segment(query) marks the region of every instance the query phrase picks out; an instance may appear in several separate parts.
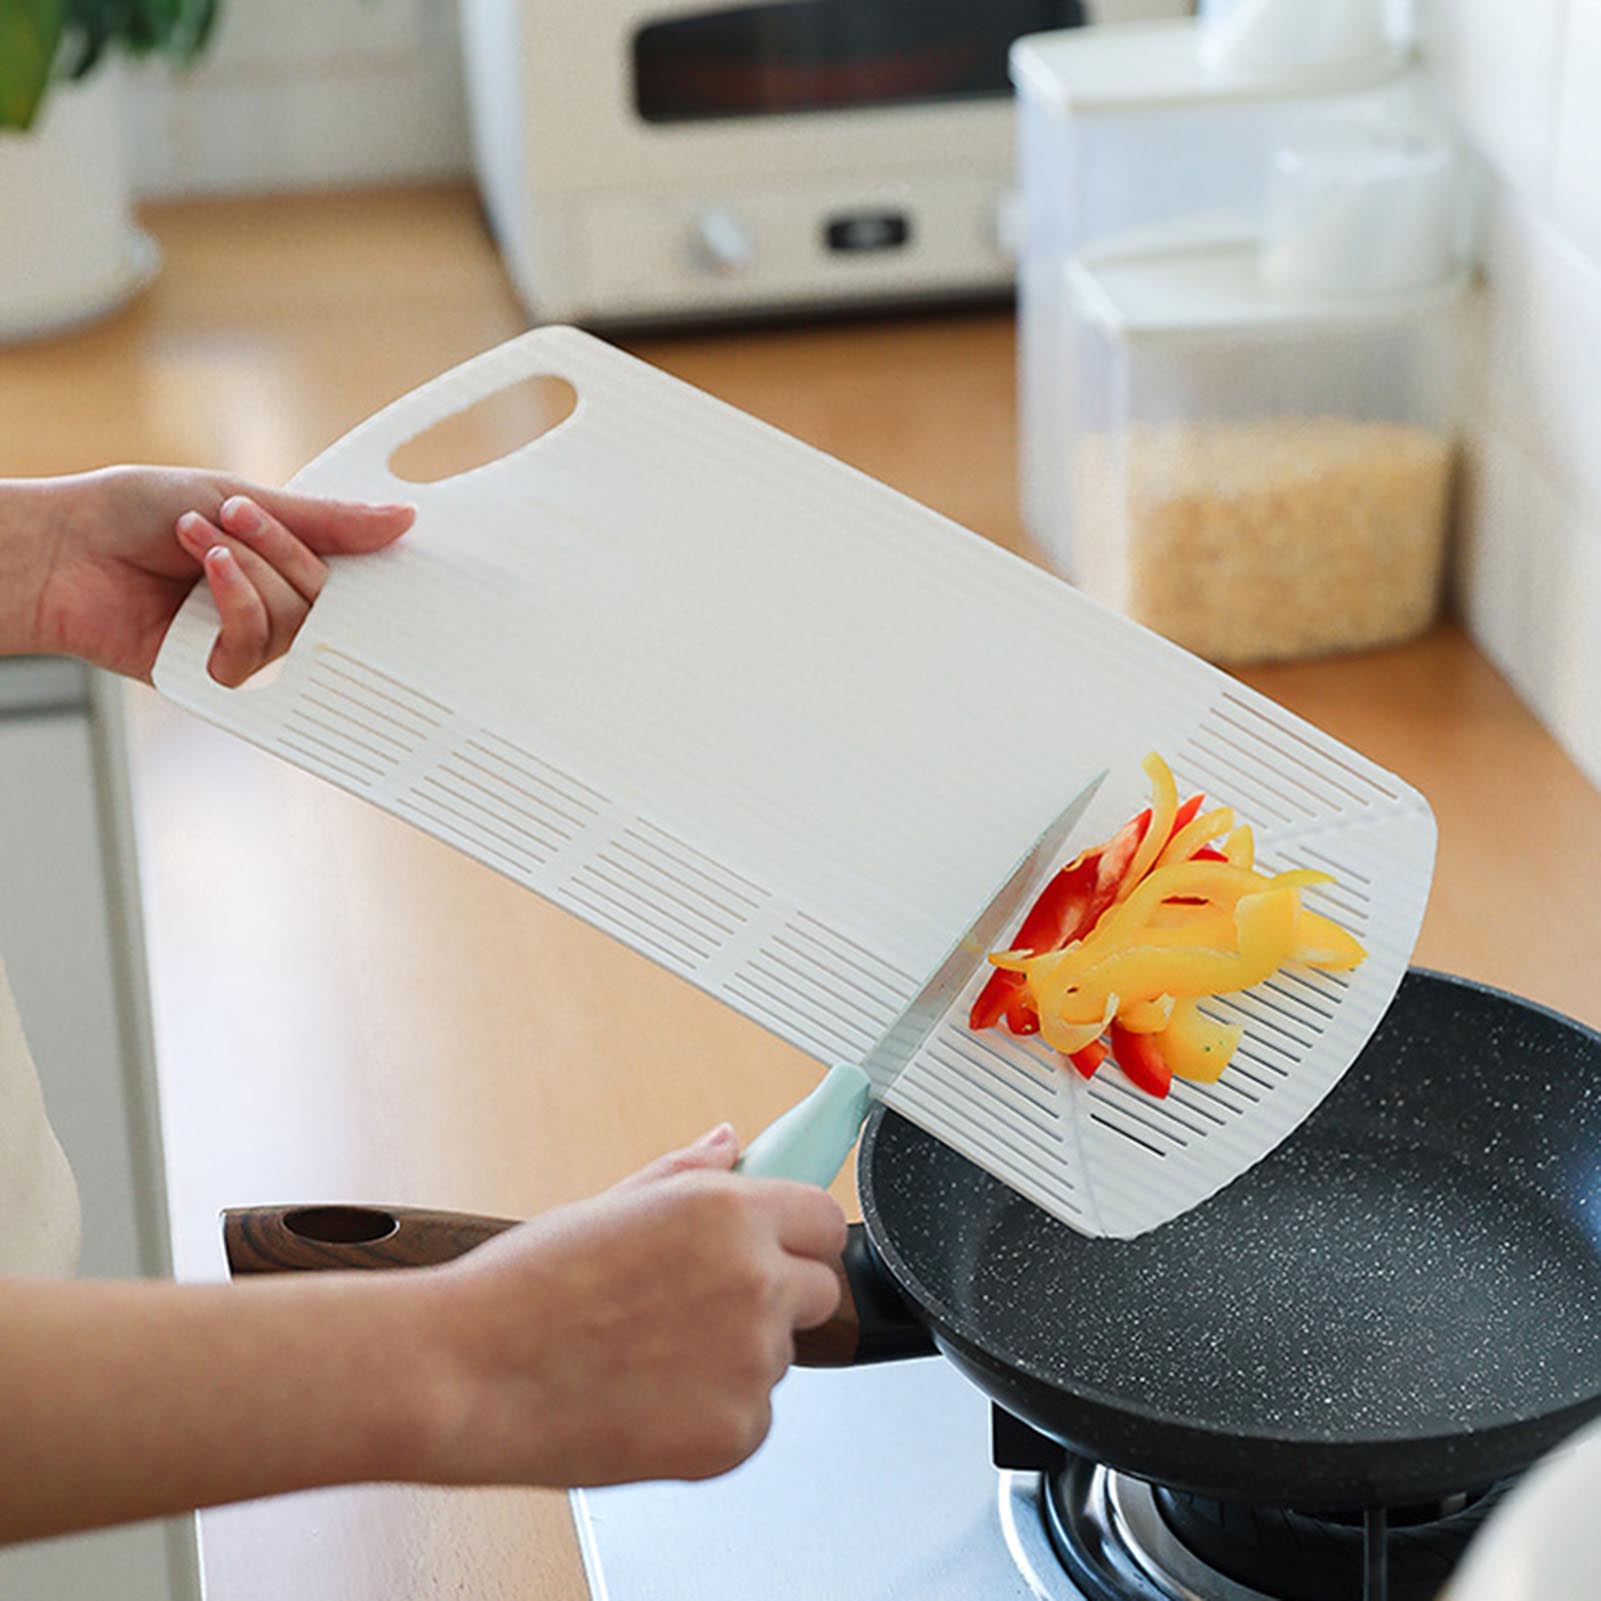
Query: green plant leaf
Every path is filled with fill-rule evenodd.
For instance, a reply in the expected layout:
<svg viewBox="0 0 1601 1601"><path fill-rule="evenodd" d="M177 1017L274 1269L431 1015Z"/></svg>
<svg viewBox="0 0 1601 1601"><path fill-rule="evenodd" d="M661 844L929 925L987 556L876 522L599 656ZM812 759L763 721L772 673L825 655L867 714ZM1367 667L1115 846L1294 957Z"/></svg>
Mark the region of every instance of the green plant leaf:
<svg viewBox="0 0 1601 1601"><path fill-rule="evenodd" d="M93 70L105 54L117 48L136 58L158 53L181 65L191 65L208 43L222 0L54 0L65 8L64 44L60 69L64 77L81 78ZM11 1L0 0L0 10Z"/></svg>
<svg viewBox="0 0 1601 1601"><path fill-rule="evenodd" d="M212 35L220 7L220 0L192 0L186 9L188 30L187 53L191 60L202 52L208 44Z"/></svg>
<svg viewBox="0 0 1601 1601"><path fill-rule="evenodd" d="M137 57L157 53L180 65L191 65L209 44L223 0L0 0L0 128L29 126L36 115L54 71L67 79L82 78L92 71L109 51L118 50Z"/></svg>
<svg viewBox="0 0 1601 1601"><path fill-rule="evenodd" d="M127 0L66 0L66 21L61 71L64 77L75 80L85 77L98 63L123 20Z"/></svg>
<svg viewBox="0 0 1601 1601"><path fill-rule="evenodd" d="M0 127L27 129L31 125L43 98L60 45L64 21L65 0L0 0Z"/></svg>
<svg viewBox="0 0 1601 1601"><path fill-rule="evenodd" d="M131 51L159 50L166 45L183 23L184 0L134 0L128 8L128 24L125 36Z"/></svg>

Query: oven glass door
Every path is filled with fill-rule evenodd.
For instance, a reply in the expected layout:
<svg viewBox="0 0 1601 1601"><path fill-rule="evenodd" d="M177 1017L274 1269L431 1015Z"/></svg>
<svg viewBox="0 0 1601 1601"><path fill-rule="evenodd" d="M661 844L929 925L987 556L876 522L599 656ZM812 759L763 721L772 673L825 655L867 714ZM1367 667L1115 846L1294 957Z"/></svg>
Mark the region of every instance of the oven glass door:
<svg viewBox="0 0 1601 1601"><path fill-rule="evenodd" d="M716 8L643 25L633 39L635 107L647 123L668 123L1001 97L1010 93L1006 61L1011 42L1022 34L1081 25L1086 21L1083 0L782 0L778 3Z"/></svg>

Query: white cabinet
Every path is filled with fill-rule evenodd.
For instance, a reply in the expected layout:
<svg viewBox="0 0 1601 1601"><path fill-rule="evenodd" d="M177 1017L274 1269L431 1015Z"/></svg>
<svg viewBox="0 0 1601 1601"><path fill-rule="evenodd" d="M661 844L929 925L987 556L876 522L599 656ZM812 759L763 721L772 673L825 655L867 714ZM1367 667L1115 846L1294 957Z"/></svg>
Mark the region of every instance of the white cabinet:
<svg viewBox="0 0 1601 1601"><path fill-rule="evenodd" d="M0 663L0 947L42 1080L49 1113L79 1181L84 1215L83 1275L132 1276L166 1271L166 1241L159 1162L138 986L142 979L134 906L118 839L120 768L113 693L91 705L88 676L72 663ZM191 1523L183 1519L0 1550L0 1601L187 1601L197 1593Z"/></svg>

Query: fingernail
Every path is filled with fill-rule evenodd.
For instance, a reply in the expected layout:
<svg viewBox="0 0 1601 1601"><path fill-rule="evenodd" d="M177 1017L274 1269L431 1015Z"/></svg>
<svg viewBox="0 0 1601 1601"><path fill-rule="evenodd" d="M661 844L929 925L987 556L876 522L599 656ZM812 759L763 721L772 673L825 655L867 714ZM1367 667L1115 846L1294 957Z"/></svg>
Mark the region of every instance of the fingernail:
<svg viewBox="0 0 1601 1601"><path fill-rule="evenodd" d="M221 509L221 518L229 530L243 536L249 536L259 531L263 521L261 512L250 500L242 496L235 496L226 501Z"/></svg>
<svg viewBox="0 0 1601 1601"><path fill-rule="evenodd" d="M180 537L193 538L197 536L202 520L196 513L186 512L177 519L176 531Z"/></svg>
<svg viewBox="0 0 1601 1601"><path fill-rule="evenodd" d="M222 567L232 566L233 559L230 551L223 545L217 544L212 546L206 551L205 560L207 564Z"/></svg>
<svg viewBox="0 0 1601 1601"><path fill-rule="evenodd" d="M415 515L419 509L414 502L395 502L374 507L375 511L382 515L407 514Z"/></svg>
<svg viewBox="0 0 1601 1601"><path fill-rule="evenodd" d="M731 1124L725 1121L719 1124L695 1140L695 1147L709 1150L719 1150L727 1147L736 1141L736 1132Z"/></svg>

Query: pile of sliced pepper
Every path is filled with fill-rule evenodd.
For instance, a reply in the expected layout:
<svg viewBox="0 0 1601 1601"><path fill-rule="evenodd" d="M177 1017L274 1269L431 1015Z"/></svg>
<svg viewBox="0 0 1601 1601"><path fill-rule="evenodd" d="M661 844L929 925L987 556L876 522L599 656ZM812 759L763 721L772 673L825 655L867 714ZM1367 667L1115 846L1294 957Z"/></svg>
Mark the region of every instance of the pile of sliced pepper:
<svg viewBox="0 0 1601 1601"><path fill-rule="evenodd" d="M1199 1008L1206 999L1252 988L1292 961L1331 971L1350 970L1366 958L1364 948L1339 925L1301 905L1301 890L1334 881L1323 872L1258 873L1253 833L1225 806L1203 813L1199 794L1181 803L1168 765L1153 753L1143 765L1153 784L1153 804L1106 843L1086 851L1055 874L1019 928L1011 949L990 955L995 970L972 1006L969 1025L977 1031L1003 1024L1018 1036L1040 1035L1088 1080L1111 1058L1133 1085L1159 1099L1169 1094L1174 1076L1197 1082L1217 1082L1233 1057L1243 1030L1208 1018Z"/></svg>

